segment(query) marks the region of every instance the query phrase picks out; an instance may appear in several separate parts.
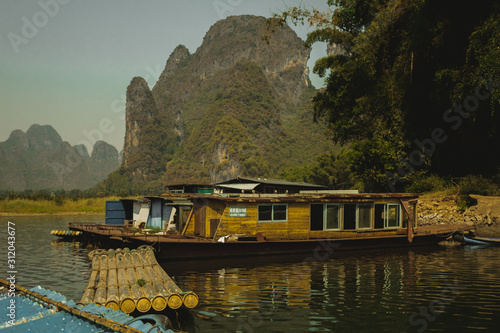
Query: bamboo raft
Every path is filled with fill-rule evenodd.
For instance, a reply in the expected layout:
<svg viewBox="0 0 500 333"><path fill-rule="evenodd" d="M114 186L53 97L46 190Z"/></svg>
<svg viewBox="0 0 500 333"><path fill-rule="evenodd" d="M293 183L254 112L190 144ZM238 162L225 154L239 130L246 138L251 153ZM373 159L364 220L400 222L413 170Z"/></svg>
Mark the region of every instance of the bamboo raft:
<svg viewBox="0 0 500 333"><path fill-rule="evenodd" d="M93 303L124 312L128 314L136 310L142 313L146 313L153 309L160 312L167 308L175 310L184 307L190 309L196 307L198 303L198 296L192 291L183 292L160 266L155 257L152 247L146 247L136 250L123 249L95 250L89 253L89 258L92 262L92 271L80 302L82 304Z"/></svg>

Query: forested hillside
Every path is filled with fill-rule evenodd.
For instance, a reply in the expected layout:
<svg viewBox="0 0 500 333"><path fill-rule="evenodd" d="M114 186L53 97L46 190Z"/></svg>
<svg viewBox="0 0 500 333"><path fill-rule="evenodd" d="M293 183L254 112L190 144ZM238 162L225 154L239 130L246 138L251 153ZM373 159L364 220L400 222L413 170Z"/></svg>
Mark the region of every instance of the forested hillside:
<svg viewBox="0 0 500 333"><path fill-rule="evenodd" d="M500 161L498 146L500 142L499 122L500 104L500 2L487 0L475 4L454 1L414 0L330 0L331 12L312 11L307 8L289 8L268 21L270 41L274 38L272 31L286 22L311 24L317 28L306 40L306 46L325 41L344 51L326 57L316 63L315 70L326 78L327 87L314 96L314 112L316 119L328 125L335 143L350 143L350 149L323 159L312 167L299 168L291 175L298 179L313 179L327 170L335 187L335 174L346 186L356 186L366 191L422 191L431 185L427 179L431 176L450 181L470 174L485 177L491 182L498 182ZM349 170L343 174L341 168Z"/></svg>
<svg viewBox="0 0 500 333"><path fill-rule="evenodd" d="M281 27L276 33L277 39L269 44L262 39L266 26L266 18L253 16L234 16L218 22L208 31L201 46L192 55L186 47L180 45L172 52L158 81L151 91L143 78L134 78L127 89L126 130L123 161L122 167L96 188L96 193L118 193L125 188L137 192L161 192L164 184L193 182L202 183L212 183L241 175L263 177L279 177L281 172L295 166L313 163L318 156L336 147L326 135L327 126L313 122L312 98L316 92L309 81L307 63L310 50L304 47L304 43L290 27Z"/></svg>

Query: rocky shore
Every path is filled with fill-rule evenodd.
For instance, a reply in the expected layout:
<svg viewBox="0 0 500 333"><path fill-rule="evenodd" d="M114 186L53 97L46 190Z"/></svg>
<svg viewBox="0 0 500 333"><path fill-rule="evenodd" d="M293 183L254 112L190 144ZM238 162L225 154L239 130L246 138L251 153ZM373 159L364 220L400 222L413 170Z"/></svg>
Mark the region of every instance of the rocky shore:
<svg viewBox="0 0 500 333"><path fill-rule="evenodd" d="M419 199L418 208L418 225L443 224L461 224L472 225L476 227L476 235L484 237L493 237L500 238L500 197L496 196L488 196L472 195L470 196L478 202L474 205L462 212L460 210L456 203L456 198L453 196L423 196Z"/></svg>

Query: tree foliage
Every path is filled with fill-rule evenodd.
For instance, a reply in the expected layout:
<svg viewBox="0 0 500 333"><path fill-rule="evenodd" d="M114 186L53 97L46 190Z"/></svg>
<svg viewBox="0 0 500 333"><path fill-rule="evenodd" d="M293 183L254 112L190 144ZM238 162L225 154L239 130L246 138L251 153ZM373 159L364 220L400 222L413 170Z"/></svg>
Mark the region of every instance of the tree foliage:
<svg viewBox="0 0 500 333"><path fill-rule="evenodd" d="M276 15L267 22L270 30L287 22L310 24L316 28L307 38L306 45L323 42L340 46L343 51L330 54L316 62L314 71L325 77L326 86L314 96L314 118L327 122L334 142L352 143L345 157L349 168L367 191L401 190L410 185L412 180L429 171L444 176L462 176L469 173L492 175L500 164L500 156L493 152L485 154L485 147L493 147L500 142L499 131L500 91L497 87L500 80L500 7L499 1L487 0L475 5L453 1L409 0L330 0L331 11L324 12L294 7Z"/></svg>

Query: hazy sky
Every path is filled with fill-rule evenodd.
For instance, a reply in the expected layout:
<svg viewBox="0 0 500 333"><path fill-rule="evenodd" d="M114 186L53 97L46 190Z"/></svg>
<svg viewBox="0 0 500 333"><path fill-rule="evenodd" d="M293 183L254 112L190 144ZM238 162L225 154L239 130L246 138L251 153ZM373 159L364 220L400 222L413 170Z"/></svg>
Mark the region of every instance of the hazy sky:
<svg viewBox="0 0 500 333"><path fill-rule="evenodd" d="M327 9L326 0L187 0L181 1L165 0L0 0L0 142L5 141L13 130L18 129L25 131L33 124L51 124L65 140L73 144L85 143L89 149L95 141L102 139L114 145L120 151L123 147L125 124L125 98L126 88L134 76L143 76L152 88L164 67L168 57L177 45L184 43L192 54L199 47L206 32L217 21L232 15L253 14L267 17L289 5L303 4L309 8ZM319 46L314 48L308 65L312 66L312 60L324 54L326 48ZM292 27L304 40L307 30L303 27ZM322 79L311 77L316 86L321 85Z"/></svg>

